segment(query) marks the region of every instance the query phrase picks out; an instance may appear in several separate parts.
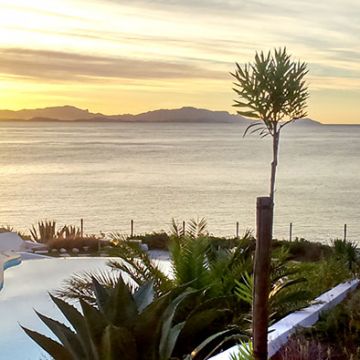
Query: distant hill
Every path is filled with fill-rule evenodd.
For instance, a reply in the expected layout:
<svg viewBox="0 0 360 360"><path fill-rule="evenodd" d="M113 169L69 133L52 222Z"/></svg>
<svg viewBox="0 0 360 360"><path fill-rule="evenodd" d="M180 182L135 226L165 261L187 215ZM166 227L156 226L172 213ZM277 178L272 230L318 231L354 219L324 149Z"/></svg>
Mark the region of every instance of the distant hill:
<svg viewBox="0 0 360 360"><path fill-rule="evenodd" d="M236 115L231 114L225 111L214 111L203 109L196 108L192 107L183 107L179 109L163 109L152 111L147 112L136 115L121 115L119 118L120 120L126 117L132 121L164 122L230 122L241 121L248 122L249 120L243 117Z"/></svg>
<svg viewBox="0 0 360 360"><path fill-rule="evenodd" d="M25 109L17 111L5 110L0 110L0 120L10 120L14 119L21 120L31 120L37 118L70 121L78 119L90 120L91 119L98 116L104 116L101 114L96 114L92 113L87 110L83 110L72 106L63 106L59 107L50 107L38 109Z"/></svg>
<svg viewBox="0 0 360 360"><path fill-rule="evenodd" d="M103 121L160 122L195 122L228 123L239 122L248 125L252 120L224 111L215 111L191 107L184 107L177 109L163 109L146 112L135 115L130 114L114 115L107 115L100 113L94 113L71 106L63 106L59 107L50 107L39 109L26 109L17 111L7 110L0 110L0 120L15 120L38 121ZM310 119L304 119L297 122L309 124L321 124Z"/></svg>
<svg viewBox="0 0 360 360"><path fill-rule="evenodd" d="M299 125L304 125L306 126L311 125L309 126L314 125L322 125L321 123L312 119L308 118L302 118L304 119L300 119L294 122L294 124Z"/></svg>

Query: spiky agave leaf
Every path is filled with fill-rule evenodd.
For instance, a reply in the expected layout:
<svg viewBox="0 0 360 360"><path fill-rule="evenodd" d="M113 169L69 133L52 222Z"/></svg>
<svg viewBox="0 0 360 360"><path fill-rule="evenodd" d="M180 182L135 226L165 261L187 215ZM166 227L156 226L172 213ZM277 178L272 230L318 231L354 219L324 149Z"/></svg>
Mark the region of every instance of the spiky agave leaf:
<svg viewBox="0 0 360 360"><path fill-rule="evenodd" d="M121 355L121 360L133 360L138 358L138 352L137 345L135 339L132 334L129 330L123 327L119 327L111 325L108 325L105 330L102 336L100 352L102 356L101 360L118 360Z"/></svg>
<svg viewBox="0 0 360 360"><path fill-rule="evenodd" d="M78 335L84 349L89 359L93 359L92 354L96 353L96 347L90 335L88 326L84 320L83 314L80 313L75 307L59 298L52 295L50 295L51 299L56 305L64 316L72 326Z"/></svg>
<svg viewBox="0 0 360 360"><path fill-rule="evenodd" d="M21 326L25 333L43 349L50 355L55 359L60 360L73 360L73 358L70 352L59 343L41 334L29 329L22 326Z"/></svg>
<svg viewBox="0 0 360 360"><path fill-rule="evenodd" d="M175 347L179 335L181 331L185 325L185 321L177 324L173 326L173 321L176 312L180 304L190 295L199 292L191 289L185 291L175 298L167 307L163 315L160 343L159 346L159 360L168 360L171 356Z"/></svg>

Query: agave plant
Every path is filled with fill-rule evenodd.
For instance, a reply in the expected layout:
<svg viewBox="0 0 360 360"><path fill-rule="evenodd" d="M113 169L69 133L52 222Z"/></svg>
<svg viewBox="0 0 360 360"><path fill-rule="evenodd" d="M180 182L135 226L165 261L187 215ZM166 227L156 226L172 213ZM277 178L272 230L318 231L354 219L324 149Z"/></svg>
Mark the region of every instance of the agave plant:
<svg viewBox="0 0 360 360"><path fill-rule="evenodd" d="M56 237L56 222L54 221L49 221L43 220L45 221L39 221L37 224L37 228L33 225L31 229L30 230L31 237L33 241L41 243L46 243L52 240Z"/></svg>
<svg viewBox="0 0 360 360"><path fill-rule="evenodd" d="M13 232L13 230L14 230L12 226L8 225L2 225L4 226L0 226L0 233L9 232Z"/></svg>
<svg viewBox="0 0 360 360"><path fill-rule="evenodd" d="M58 239L59 238L69 240L73 240L81 237L81 232L79 228L75 226L69 225L64 225L62 229L58 231L56 235Z"/></svg>
<svg viewBox="0 0 360 360"><path fill-rule="evenodd" d="M197 359L204 358L202 354L207 354L224 342L229 335L234 335L234 329L227 329L223 319L228 317L229 310L225 309L212 310L208 307L201 306L190 311L185 318L179 319L178 311L185 301L190 305L191 301L202 295L199 291L186 288L178 288L156 299L154 295L153 282L148 282L134 291L120 277L114 289L106 289L93 279L94 290L96 297L96 305L92 305L80 299L81 312L71 305L57 297L51 296L53 301L69 322L72 328L41 314L37 313L40 318L53 333L59 341L52 340L44 335L23 327L24 331L39 345L56 360L97 360L108 359L155 360L184 359ZM183 344L182 349L191 347L192 351L188 353L179 352L180 348L176 349L178 343ZM219 330L207 337L209 328ZM198 338L202 340L198 346L193 345Z"/></svg>

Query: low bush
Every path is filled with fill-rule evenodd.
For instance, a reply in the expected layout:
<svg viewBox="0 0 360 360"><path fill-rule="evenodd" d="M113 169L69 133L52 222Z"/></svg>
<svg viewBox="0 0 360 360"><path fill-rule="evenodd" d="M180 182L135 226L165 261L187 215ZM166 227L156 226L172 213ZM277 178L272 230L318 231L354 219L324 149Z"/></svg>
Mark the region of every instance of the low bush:
<svg viewBox="0 0 360 360"><path fill-rule="evenodd" d="M137 235L130 238L132 239L141 240L142 242L143 243L147 245L150 250L156 249L163 250L168 250L170 239L169 235L165 232L153 232L151 233L146 233L142 235Z"/></svg>
<svg viewBox="0 0 360 360"><path fill-rule="evenodd" d="M63 248L68 250L72 250L73 248L77 248L82 251L83 247L88 247L90 252L91 251L97 251L99 247L99 238L95 236L84 236L86 237L68 238L57 238L53 239L47 243L49 250L55 249L59 249ZM102 242L101 245L107 245Z"/></svg>
<svg viewBox="0 0 360 360"><path fill-rule="evenodd" d="M305 261L312 262L321 260L332 254L332 250L330 246L317 242L313 242L306 240L302 238L295 238L295 241L278 240L274 239L273 242L273 248L281 247L285 246L288 250L289 254L294 260L299 261Z"/></svg>
<svg viewBox="0 0 360 360"><path fill-rule="evenodd" d="M331 256L326 259L313 263L305 262L293 264L293 270L297 277L305 278L307 281L300 285L302 289L310 293L312 298L315 298L338 284L353 278L353 274L349 269L347 265L343 260Z"/></svg>
<svg viewBox="0 0 360 360"><path fill-rule="evenodd" d="M250 246L254 251L255 247L255 240L252 236L240 238L235 237L231 238L208 236L207 238L211 246L212 246L218 249L232 249L240 245L243 245L246 240L248 246Z"/></svg>

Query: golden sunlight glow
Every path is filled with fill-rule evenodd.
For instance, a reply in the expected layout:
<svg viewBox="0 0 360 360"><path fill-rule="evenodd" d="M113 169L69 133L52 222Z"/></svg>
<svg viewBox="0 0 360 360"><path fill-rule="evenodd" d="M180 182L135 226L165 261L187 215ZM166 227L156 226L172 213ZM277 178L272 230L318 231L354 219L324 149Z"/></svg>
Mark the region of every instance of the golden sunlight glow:
<svg viewBox="0 0 360 360"><path fill-rule="evenodd" d="M360 49L358 20L356 15L360 10L357 0L330 0L328 4L313 3L309 0L299 0L296 12L288 1L281 0L270 6L268 2L196 1L135 0L127 3L114 0L54 0L50 1L0 0L0 22L1 26L0 49L0 108L15 109L51 106L69 104L108 114L136 113L152 109L194 106L233 112L230 72L234 70L234 63L251 61L256 50L266 50L286 45L295 58L307 62L310 72L308 77L311 93L308 116L325 123L360 123L358 100L360 96Z"/></svg>

